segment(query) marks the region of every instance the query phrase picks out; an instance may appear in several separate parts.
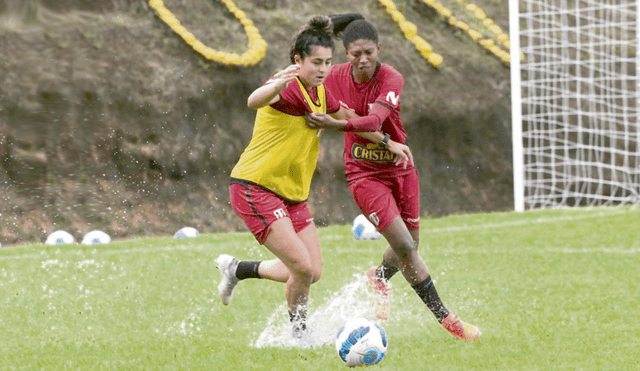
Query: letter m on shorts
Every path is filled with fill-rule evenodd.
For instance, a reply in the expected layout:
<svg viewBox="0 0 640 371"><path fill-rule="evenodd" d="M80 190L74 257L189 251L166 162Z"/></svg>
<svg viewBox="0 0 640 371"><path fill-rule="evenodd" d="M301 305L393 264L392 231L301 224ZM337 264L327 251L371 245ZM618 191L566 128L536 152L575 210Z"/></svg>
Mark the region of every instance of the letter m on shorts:
<svg viewBox="0 0 640 371"><path fill-rule="evenodd" d="M286 216L284 209L280 208L274 211L274 216L275 214L276 219L278 219L282 218Z"/></svg>

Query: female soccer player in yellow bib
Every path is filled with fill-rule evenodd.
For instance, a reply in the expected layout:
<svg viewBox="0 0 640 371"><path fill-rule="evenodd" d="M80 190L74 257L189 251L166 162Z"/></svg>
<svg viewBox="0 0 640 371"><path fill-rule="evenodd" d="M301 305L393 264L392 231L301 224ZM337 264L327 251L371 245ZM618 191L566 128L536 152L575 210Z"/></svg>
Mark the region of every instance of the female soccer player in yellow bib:
<svg viewBox="0 0 640 371"><path fill-rule="evenodd" d="M305 114L311 112L334 113L340 110L339 102L326 96L322 83L330 70L334 45L330 32L332 23L328 17L319 16L312 18L298 33L290 53L292 65L275 75L250 95L247 102L248 106L257 110L252 138L231 173L230 197L231 205L258 241L273 253L278 259L262 262L240 261L226 254L220 255L216 260L217 265L224 275L218 287L224 305L229 305L234 287L240 280L248 278L263 278L286 283L285 292L294 336L301 337L306 329L307 302L311 284L320 278L322 266L321 249L316 228L307 205L311 181L317 162L321 131L306 127Z"/></svg>

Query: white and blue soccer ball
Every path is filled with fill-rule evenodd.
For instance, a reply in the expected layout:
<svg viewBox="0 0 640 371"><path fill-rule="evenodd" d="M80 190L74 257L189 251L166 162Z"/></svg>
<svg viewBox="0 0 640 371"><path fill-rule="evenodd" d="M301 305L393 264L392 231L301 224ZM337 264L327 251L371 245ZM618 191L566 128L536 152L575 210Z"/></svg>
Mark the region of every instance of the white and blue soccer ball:
<svg viewBox="0 0 640 371"><path fill-rule="evenodd" d="M92 230L84 235L83 239L82 239L81 243L85 245L102 244L107 244L111 242L111 237L106 233L102 231L98 230Z"/></svg>
<svg viewBox="0 0 640 371"><path fill-rule="evenodd" d="M386 355L388 347L388 341L385 330L377 323L369 319L360 317L348 320L345 324L339 331L335 343L338 354L343 361L350 367L366 366L378 364Z"/></svg>
<svg viewBox="0 0 640 371"><path fill-rule="evenodd" d="M45 241L45 244L49 245L66 244L71 244L75 243L75 238L69 233L63 230L56 230L49 235Z"/></svg>
<svg viewBox="0 0 640 371"><path fill-rule="evenodd" d="M199 231L194 228L190 227L184 227L177 231L174 236L177 238L188 238L195 237L199 236Z"/></svg>
<svg viewBox="0 0 640 371"><path fill-rule="evenodd" d="M356 239L361 240L380 239L382 236L377 230L375 226L362 214L359 214L354 220L352 226L352 231Z"/></svg>

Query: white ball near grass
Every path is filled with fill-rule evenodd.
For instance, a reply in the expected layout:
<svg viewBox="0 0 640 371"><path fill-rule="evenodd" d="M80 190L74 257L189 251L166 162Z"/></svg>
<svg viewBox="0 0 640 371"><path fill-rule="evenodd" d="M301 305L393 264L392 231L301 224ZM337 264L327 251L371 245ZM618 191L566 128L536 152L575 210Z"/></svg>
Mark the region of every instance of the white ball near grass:
<svg viewBox="0 0 640 371"><path fill-rule="evenodd" d="M359 214L354 220L352 226L352 231L356 239L361 240L373 240L380 239L382 236L377 230L373 224L362 214Z"/></svg>
<svg viewBox="0 0 640 371"><path fill-rule="evenodd" d="M111 242L111 237L106 233L102 231L98 230L93 230L85 234L83 238L81 243L85 245L102 244L107 244Z"/></svg>
<svg viewBox="0 0 640 371"><path fill-rule="evenodd" d="M44 243L48 245L67 244L71 244L75 243L75 238L69 233L63 230L56 230L49 235Z"/></svg>
<svg viewBox="0 0 640 371"><path fill-rule="evenodd" d="M384 357L387 352L388 346L388 342L385 330L380 325L373 321L366 318L361 317L348 320L338 333L335 344L339 357L350 367L377 365Z"/></svg>
<svg viewBox="0 0 640 371"><path fill-rule="evenodd" d="M184 227L177 231L174 236L177 238L188 238L195 237L199 236L199 231L194 228L190 227Z"/></svg>

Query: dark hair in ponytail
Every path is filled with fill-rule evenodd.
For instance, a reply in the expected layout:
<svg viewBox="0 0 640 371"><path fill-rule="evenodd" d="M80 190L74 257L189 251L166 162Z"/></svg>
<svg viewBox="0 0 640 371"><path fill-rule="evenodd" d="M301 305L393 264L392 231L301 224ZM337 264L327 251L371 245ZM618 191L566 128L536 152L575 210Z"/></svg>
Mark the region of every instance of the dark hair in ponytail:
<svg viewBox="0 0 640 371"><path fill-rule="evenodd" d="M312 16L306 25L301 28L296 35L294 43L290 51L290 55L291 63L295 63L294 55L298 54L302 60L311 53L313 47L318 46L326 47L334 50L335 46L332 36L333 27L331 19L327 16Z"/></svg>
<svg viewBox="0 0 640 371"><path fill-rule="evenodd" d="M372 41L377 44L378 42L378 33L376 28L372 24L365 20L361 14L357 13L348 13L344 14L332 15L330 17L334 26L333 30L335 35L342 38L345 49L353 42L360 39L364 39Z"/></svg>

